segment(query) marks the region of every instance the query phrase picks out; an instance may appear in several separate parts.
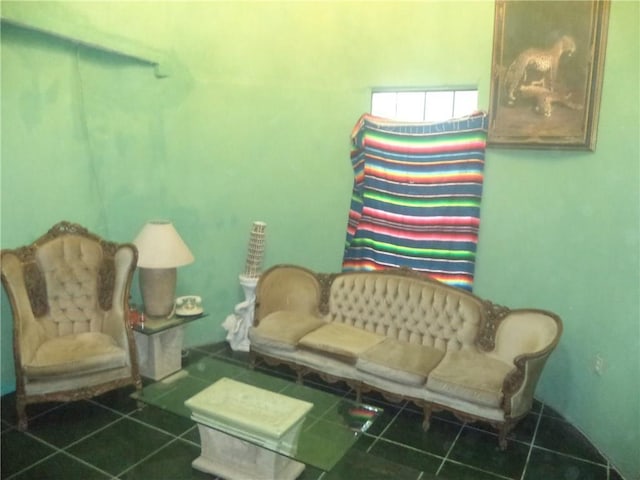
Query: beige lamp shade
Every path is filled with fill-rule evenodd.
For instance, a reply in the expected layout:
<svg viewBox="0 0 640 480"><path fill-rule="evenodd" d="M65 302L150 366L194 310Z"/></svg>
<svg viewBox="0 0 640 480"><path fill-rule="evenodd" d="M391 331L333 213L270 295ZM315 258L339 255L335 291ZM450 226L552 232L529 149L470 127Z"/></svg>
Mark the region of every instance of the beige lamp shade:
<svg viewBox="0 0 640 480"><path fill-rule="evenodd" d="M171 268L183 266L191 263L195 260L191 252L178 233L171 222L162 220L148 222L143 228L133 242L138 249L138 266L145 268Z"/></svg>
<svg viewBox="0 0 640 480"><path fill-rule="evenodd" d="M176 267L183 266L194 261L194 257L170 221L151 221L146 224L133 242L138 249L138 260L140 287L146 315L151 318L166 318L172 315L174 307L177 275Z"/></svg>

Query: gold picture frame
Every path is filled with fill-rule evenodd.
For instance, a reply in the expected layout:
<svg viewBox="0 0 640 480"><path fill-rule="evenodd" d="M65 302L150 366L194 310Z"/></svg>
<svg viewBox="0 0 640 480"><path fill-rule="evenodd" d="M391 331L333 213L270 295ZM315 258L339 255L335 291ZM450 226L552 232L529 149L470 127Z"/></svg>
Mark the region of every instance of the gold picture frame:
<svg viewBox="0 0 640 480"><path fill-rule="evenodd" d="M488 139L489 146L520 148L541 148L595 150L610 5L610 0L551 1L529 0L496 0L495 13Z"/></svg>

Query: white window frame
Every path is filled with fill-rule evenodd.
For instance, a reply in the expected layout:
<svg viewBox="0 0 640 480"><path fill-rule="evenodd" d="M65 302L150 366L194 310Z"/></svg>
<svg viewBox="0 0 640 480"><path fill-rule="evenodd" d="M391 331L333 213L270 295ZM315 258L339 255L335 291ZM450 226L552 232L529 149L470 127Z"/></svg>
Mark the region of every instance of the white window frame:
<svg viewBox="0 0 640 480"><path fill-rule="evenodd" d="M478 110L478 87L463 86L465 87L437 88L373 88L371 95L371 114L400 121L429 122L437 122L469 115Z"/></svg>

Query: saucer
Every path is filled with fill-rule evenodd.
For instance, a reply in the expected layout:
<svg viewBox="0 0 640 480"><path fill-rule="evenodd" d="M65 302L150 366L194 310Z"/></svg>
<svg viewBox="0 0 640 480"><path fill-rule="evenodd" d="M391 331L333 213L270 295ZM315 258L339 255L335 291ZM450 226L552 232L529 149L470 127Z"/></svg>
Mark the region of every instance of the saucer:
<svg viewBox="0 0 640 480"><path fill-rule="evenodd" d="M175 312L177 316L193 316L200 315L204 312L202 307L196 307L194 308L189 308L191 309L183 308L177 308Z"/></svg>

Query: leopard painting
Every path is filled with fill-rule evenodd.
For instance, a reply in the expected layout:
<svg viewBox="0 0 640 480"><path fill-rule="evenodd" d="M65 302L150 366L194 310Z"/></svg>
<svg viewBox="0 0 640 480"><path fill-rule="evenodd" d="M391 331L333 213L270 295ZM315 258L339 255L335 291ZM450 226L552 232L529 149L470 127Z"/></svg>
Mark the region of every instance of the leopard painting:
<svg viewBox="0 0 640 480"><path fill-rule="evenodd" d="M552 47L547 49L529 48L521 52L511 64L506 72L504 84L507 95L507 103L512 106L515 102L521 85L528 85L535 81L541 87L551 92L555 90L559 62L563 55L572 55L576 50L576 45L574 40L571 36L565 35L554 43Z"/></svg>

